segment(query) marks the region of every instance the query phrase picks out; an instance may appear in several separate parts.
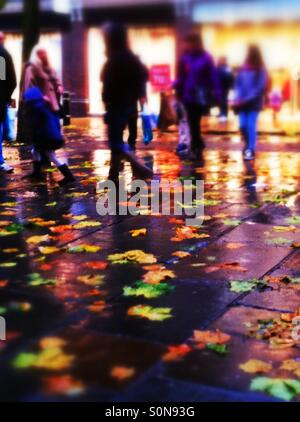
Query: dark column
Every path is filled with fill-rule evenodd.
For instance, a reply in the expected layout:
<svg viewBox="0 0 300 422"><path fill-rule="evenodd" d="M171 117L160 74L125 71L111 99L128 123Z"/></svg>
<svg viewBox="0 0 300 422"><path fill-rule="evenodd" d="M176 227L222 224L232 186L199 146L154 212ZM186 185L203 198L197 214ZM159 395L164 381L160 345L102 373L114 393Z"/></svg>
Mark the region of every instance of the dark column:
<svg viewBox="0 0 300 422"><path fill-rule="evenodd" d="M87 115L89 107L88 90L88 67L87 44L87 28L86 28L82 18L82 14L80 10L74 10L72 17L71 30L63 35L63 41L62 45L63 51L63 82L65 90L69 92L71 97L71 116L76 117L83 117Z"/></svg>

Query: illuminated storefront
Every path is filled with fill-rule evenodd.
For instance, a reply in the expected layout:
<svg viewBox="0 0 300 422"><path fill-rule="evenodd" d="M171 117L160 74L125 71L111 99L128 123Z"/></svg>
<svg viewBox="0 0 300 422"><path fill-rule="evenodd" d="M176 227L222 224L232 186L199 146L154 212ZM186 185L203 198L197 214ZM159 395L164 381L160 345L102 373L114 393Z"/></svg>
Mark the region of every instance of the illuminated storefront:
<svg viewBox="0 0 300 422"><path fill-rule="evenodd" d="M248 43L257 43L261 47L265 62L272 80L272 89L281 90L289 83L291 87L291 97L288 106L294 111L299 110L299 85L298 81L300 74L300 34L299 30L300 12L300 0L255 0L251 1L215 0L196 2L193 11L193 21L201 26L206 46L212 52L215 57L226 56L231 66L236 67L243 62Z"/></svg>
<svg viewBox="0 0 300 422"><path fill-rule="evenodd" d="M62 74L63 63L62 58L63 54L62 49L62 29L68 27L69 17L66 8L66 2L64 8L61 7L61 2L55 0L51 1L41 1L41 11L40 15L41 25L41 34L40 43L47 49L52 64L61 78ZM9 0L4 8L0 13L0 26L1 30L5 31L6 36L5 45L12 56L17 73L18 81L20 81L22 66L22 38L21 34L22 22L22 14L23 2L19 0ZM14 94L15 99L19 98L18 88Z"/></svg>

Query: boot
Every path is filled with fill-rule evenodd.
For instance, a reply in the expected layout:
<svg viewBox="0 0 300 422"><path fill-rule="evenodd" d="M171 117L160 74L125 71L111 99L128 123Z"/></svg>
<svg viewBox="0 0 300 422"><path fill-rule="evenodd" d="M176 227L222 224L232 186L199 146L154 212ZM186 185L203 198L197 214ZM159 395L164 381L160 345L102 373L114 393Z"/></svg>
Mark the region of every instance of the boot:
<svg viewBox="0 0 300 422"><path fill-rule="evenodd" d="M63 174L64 178L58 182L60 186L63 186L76 181L76 180L70 170L66 164L65 164L58 167L59 171Z"/></svg>
<svg viewBox="0 0 300 422"><path fill-rule="evenodd" d="M33 161L33 172L23 178L26 179L34 179L39 180L43 178L42 167L42 165L40 161Z"/></svg>

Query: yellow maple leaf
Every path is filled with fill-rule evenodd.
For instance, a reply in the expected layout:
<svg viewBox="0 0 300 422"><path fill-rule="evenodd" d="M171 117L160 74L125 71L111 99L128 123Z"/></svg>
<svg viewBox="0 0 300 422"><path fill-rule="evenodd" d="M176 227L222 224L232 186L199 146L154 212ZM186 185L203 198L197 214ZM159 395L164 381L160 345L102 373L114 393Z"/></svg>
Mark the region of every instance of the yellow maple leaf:
<svg viewBox="0 0 300 422"><path fill-rule="evenodd" d="M40 243L49 241L52 238L48 235L45 235L41 236L32 236L27 239L26 242L30 244L38 244Z"/></svg>
<svg viewBox="0 0 300 422"><path fill-rule="evenodd" d="M253 374L262 373L268 373L273 370L272 369L272 365L266 362L260 360L252 359L239 366L240 369L247 373Z"/></svg>
<svg viewBox="0 0 300 422"><path fill-rule="evenodd" d="M132 230L128 233L130 233L132 237L134 237L145 236L147 233L147 229L145 228L140 229Z"/></svg>
<svg viewBox="0 0 300 422"><path fill-rule="evenodd" d="M60 251L60 249L56 247L46 246L48 247L39 247L39 251L43 254L46 255L55 253Z"/></svg>

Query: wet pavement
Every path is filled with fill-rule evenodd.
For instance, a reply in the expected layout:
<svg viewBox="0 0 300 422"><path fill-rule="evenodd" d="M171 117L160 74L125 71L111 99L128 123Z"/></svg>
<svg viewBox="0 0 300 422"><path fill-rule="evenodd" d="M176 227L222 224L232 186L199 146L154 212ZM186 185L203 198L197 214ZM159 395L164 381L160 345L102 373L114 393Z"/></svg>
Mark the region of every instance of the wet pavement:
<svg viewBox="0 0 300 422"><path fill-rule="evenodd" d="M106 180L109 169L109 154L104 127L99 119L76 120L66 131L68 160L78 181L77 185L64 188L58 187L59 174L50 167L45 183L33 183L21 178L30 171L30 151L23 145L7 146L5 151L9 163L15 167L14 175L0 175L0 313L7 322L7 341L0 341L0 400L43 401L259 401L300 400L300 342L295 323L300 315L300 157L297 137L261 136L256 162L245 164L242 158L242 145L237 136L208 135L203 163L179 159L174 152L176 145L176 132L158 136L150 146L139 145L137 155L167 180L200 179L205 183L205 223L200 229L186 231L183 218L151 215L148 209L142 209L139 216L98 217L95 204L100 197L95 188L98 181ZM121 181L127 185L131 184L131 168L125 163Z"/></svg>

